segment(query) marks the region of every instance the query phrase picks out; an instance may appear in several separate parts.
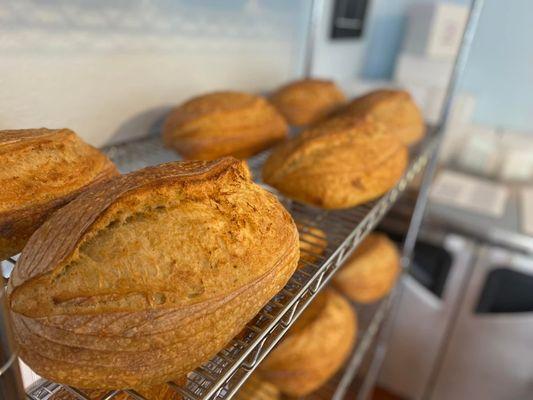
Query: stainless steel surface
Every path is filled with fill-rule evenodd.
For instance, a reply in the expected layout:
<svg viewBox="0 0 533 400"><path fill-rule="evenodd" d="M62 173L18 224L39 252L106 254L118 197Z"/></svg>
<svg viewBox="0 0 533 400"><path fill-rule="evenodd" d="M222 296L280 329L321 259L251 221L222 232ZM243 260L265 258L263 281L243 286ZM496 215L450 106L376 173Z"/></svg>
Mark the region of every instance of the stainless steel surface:
<svg viewBox="0 0 533 400"><path fill-rule="evenodd" d="M47 400L51 398L53 394L57 393L63 387L56 383L41 380L36 382L27 389L27 398L32 399ZM72 399L77 399L77 396L73 396Z"/></svg>
<svg viewBox="0 0 533 400"><path fill-rule="evenodd" d="M365 378L364 378L357 396L357 399L366 399L370 398L375 386L376 381L380 371L381 367L380 363L372 362L368 370ZM384 358L388 348L381 343L379 343L374 351L374 359L380 360Z"/></svg>
<svg viewBox="0 0 533 400"><path fill-rule="evenodd" d="M502 217L493 217L458 208L435 202L431 202L428 206L428 218L431 224L442 229L452 230L459 233L470 236L483 241L521 251L533 254L533 237L522 231L521 220L520 187L514 186L509 186L510 194Z"/></svg>
<svg viewBox="0 0 533 400"><path fill-rule="evenodd" d="M482 246L466 289L464 301L459 312L457 322L451 334L449 344L434 386L428 395L432 400L465 399L475 400L530 399L533 393L533 358L529 356L531 354L533 323L533 312L478 314L474 312L489 273L496 268L504 268L518 271L533 276L533 258L496 247Z"/></svg>
<svg viewBox="0 0 533 400"><path fill-rule="evenodd" d="M464 288L470 276L475 246L471 241L453 234L437 234L422 231L419 241L443 248L451 256L451 265L442 298L438 298L407 273L401 283L403 290L402 298L397 305L397 316L388 341L388 350L385 356L379 379L380 385L394 393L413 400L423 399L433 373L437 366L441 350L452 326L464 293Z"/></svg>
<svg viewBox="0 0 533 400"><path fill-rule="evenodd" d="M11 329L6 300L5 290L2 286L0 289L0 399L13 400L25 398L25 393L23 387L19 368L15 345L12 336Z"/></svg>
<svg viewBox="0 0 533 400"><path fill-rule="evenodd" d="M377 224L406 188L409 182L424 168L435 149L434 137L430 135L421 143L412 149L411 162L405 174L395 187L379 199L351 209L339 211L328 211L306 206L281 197L282 201L297 222L301 233L305 232L310 234L309 227L318 227L326 233L328 240L328 246L322 255L316 255L318 261L313 264L304 261L302 267L293 276L285 288L261 310L257 317L247 326L242 337L234 340L213 359L189 374L187 386L175 389L186 399L219 399L230 398L239 388L256 367L281 338L300 314L362 240ZM161 161L167 161L172 155L163 148L158 138L149 138L122 146L115 146L105 150L124 172ZM253 174L257 178L266 154L262 154L249 161ZM29 398L43 400L31 392ZM41 393L42 385L35 387L36 393Z"/></svg>

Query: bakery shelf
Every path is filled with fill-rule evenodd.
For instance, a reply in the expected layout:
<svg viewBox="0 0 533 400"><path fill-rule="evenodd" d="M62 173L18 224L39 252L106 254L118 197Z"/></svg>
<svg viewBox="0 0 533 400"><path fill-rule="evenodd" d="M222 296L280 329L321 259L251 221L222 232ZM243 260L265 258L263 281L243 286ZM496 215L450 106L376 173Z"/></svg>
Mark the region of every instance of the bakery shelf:
<svg viewBox="0 0 533 400"><path fill-rule="evenodd" d="M352 389L354 378L361 368L370 351L375 345L384 322L388 315L394 303L396 293L394 290L389 296L380 302L375 310L364 310L368 313L371 313L371 319L363 324L364 330L361 335L355 348L352 355L345 366L338 374L339 378L335 385L335 390L331 400L343 400ZM360 311L357 315L363 315Z"/></svg>
<svg viewBox="0 0 533 400"><path fill-rule="evenodd" d="M372 231L414 178L421 172L437 147L436 136L432 134L411 150L410 164L406 172L396 186L379 199L351 209L330 211L318 209L294 202L280 196L281 200L292 215L298 226L301 235L306 234L312 249L312 237L316 235L316 227L325 233L328 241L326 249L320 254L311 250L307 261L300 261L300 267L283 290L268 303L240 334L211 360L188 375L188 381L185 387L172 386L184 399L201 400L229 399L235 393L255 368L276 344L315 296L326 284L335 272L368 233ZM136 141L103 149L123 172L178 159L176 155L163 147L158 137L151 137ZM350 360L355 367L345 369L353 375L385 316L389 301L381 302L366 332L360 332L359 343ZM42 380L35 383L28 392L28 398L35 400L46 400L60 389L60 385ZM260 183L259 171L267 154L263 153L248 161L256 180ZM73 399L89 399L81 392L70 389ZM133 391L127 391L131 398L143 399ZM113 391L103 398L110 399L120 392ZM337 382L345 384L348 379L341 376Z"/></svg>
<svg viewBox="0 0 533 400"><path fill-rule="evenodd" d="M343 400L348 397L354 399L353 384L354 379L362 364L370 353L370 349L375 345L383 322L388 315L394 299L394 295L392 294L378 302L368 305L352 304L357 311L358 321L358 334L357 343L344 365L335 376L334 376L320 388L311 394L299 399L302 400Z"/></svg>

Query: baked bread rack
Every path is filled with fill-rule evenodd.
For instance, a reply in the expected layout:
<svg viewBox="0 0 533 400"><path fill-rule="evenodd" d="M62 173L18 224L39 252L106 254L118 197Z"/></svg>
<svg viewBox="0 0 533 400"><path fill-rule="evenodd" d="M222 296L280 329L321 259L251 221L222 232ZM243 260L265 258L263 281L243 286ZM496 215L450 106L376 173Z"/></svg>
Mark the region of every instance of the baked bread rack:
<svg viewBox="0 0 533 400"><path fill-rule="evenodd" d="M438 147L438 136L429 131L425 139L411 149L409 166L397 185L379 199L351 209L330 211L307 206L285 198L269 187L265 187L277 194L297 223L302 242L307 242L306 249L301 251L308 253L300 263L300 267L282 291L271 300L247 326L239 336L234 339L212 359L189 374L186 385L181 387L171 383L172 388L186 400L218 400L231 398L263 359L279 341L302 312L369 232L373 230L410 184L424 169ZM360 318L358 342L344 369L323 388L310 397L314 399L343 399L365 356L373 345L393 301L394 294L366 310L367 317ZM159 137L149 137L135 141L105 148L104 152L111 158L123 173L148 166L178 159L175 153L163 147ZM27 389L27 398L34 400L49 400L64 386L41 379ZM268 154L262 153L249 160L249 165L257 182L261 184L260 177L261 166ZM100 398L108 400L127 393L131 399L145 399L133 390L123 391L111 391ZM317 228L326 233L327 245L324 251L316 247ZM64 387L71 395L72 399L86 400L91 399L82 391L74 388Z"/></svg>

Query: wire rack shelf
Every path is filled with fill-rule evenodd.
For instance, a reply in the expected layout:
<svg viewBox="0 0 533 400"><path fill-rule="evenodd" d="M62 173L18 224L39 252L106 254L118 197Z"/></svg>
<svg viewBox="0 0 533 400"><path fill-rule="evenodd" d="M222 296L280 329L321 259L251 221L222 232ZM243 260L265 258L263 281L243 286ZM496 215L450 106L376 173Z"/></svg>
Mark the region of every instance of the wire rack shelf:
<svg viewBox="0 0 533 400"><path fill-rule="evenodd" d="M301 259L299 268L282 291L271 300L247 326L245 330L212 359L188 375L187 384L180 387L171 383L172 388L185 400L218 400L231 398L263 359L279 341L297 318L368 233L372 231L407 187L426 165L438 146L433 134L411 149L409 167L396 186L379 199L351 209L336 211L329 211L303 205L280 196L281 200L292 215L298 226L302 244L307 243L301 253L309 255ZM129 143L109 147L104 150L124 173L143 167L177 159L176 155L162 146L159 138L152 137ZM350 362L357 367L384 317L386 308L383 304L377 311L362 336ZM62 389L61 385L41 379L29 388L27 395L30 400L47 400ZM142 396L132 390L124 391L111 391L98 399L129 398L143 400ZM260 169L267 155L263 153L248 161L256 181L260 183ZM72 388L63 388L70 393L72 400L94 400L82 391ZM325 233L327 244L323 251L316 246L317 240L323 240L317 229ZM335 385L342 383L342 375L338 375Z"/></svg>

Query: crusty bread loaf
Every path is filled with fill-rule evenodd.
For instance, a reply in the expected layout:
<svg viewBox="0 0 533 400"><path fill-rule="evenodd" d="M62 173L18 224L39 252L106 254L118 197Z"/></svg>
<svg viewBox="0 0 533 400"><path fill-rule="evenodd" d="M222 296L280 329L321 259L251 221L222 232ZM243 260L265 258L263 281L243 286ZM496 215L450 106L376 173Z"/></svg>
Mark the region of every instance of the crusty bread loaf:
<svg viewBox="0 0 533 400"><path fill-rule="evenodd" d="M383 124L392 133L396 135L406 144L412 144L418 141L424 136L425 128L423 117L420 110L408 92L401 90L387 90L383 89L374 91L353 100L346 105L334 112L333 116L342 116L352 118L370 117Z"/></svg>
<svg viewBox="0 0 533 400"><path fill-rule="evenodd" d="M295 81L281 87L272 94L270 100L274 105L284 116L291 125L300 126L306 126L316 122L334 110L347 100L341 90L332 81L316 79L304 79Z"/></svg>
<svg viewBox="0 0 533 400"><path fill-rule="evenodd" d="M281 115L262 97L245 93L227 91L211 93L191 99L173 110L168 116L164 124L163 133L163 139L166 145L174 149L186 159L193 159L210 160L230 155L240 158L247 158L269 147L285 138L288 130L287 124Z"/></svg>
<svg viewBox="0 0 533 400"><path fill-rule="evenodd" d="M304 396L317 389L333 376L342 365L349 354L356 340L357 323L356 314L348 301L335 291L328 288L324 293L321 293L299 318L281 342L265 359L259 366L260 377L276 385L284 394L292 396Z"/></svg>
<svg viewBox="0 0 533 400"><path fill-rule="evenodd" d="M264 181L289 197L313 205L329 209L349 208L376 198L392 188L405 171L408 160L408 150L396 135L390 134L384 126L371 120L363 118L358 120L336 118L307 130L300 135L277 147L266 161L262 171Z"/></svg>
<svg viewBox="0 0 533 400"><path fill-rule="evenodd" d="M82 388L117 389L158 385L182 376L210 358L230 341L274 294L283 287L295 269L299 257L297 229L289 214L274 196L252 182L246 164L230 157L211 162L175 162L140 170L93 187L57 212L36 231L25 248L9 282L8 299L12 313L15 336L19 344L21 358L39 374L51 380Z"/></svg>
<svg viewBox="0 0 533 400"><path fill-rule="evenodd" d="M65 204L90 185L107 179L119 173L114 165L99 151L81 140L74 132L68 129L51 130L43 128L41 129L13 130L0 131L0 184L2 188L0 192L0 260L19 253L31 235L45 220L51 213Z"/></svg>
<svg viewBox="0 0 533 400"><path fill-rule="evenodd" d="M378 300L387 295L393 287L400 271L400 257L396 246L386 235L379 233L372 233L363 241L333 278L334 285L345 295L354 301L362 303L370 303Z"/></svg>
<svg viewBox="0 0 533 400"><path fill-rule="evenodd" d="M254 373L244 384L239 390L236 394L234 398L236 400L278 400L281 396L279 390L272 384L258 377L258 374Z"/></svg>
<svg viewBox="0 0 533 400"><path fill-rule="evenodd" d="M299 225L300 235L299 234L300 245L300 259L308 263L315 263L325 250L328 244L326 235L324 231L316 227Z"/></svg>

